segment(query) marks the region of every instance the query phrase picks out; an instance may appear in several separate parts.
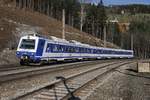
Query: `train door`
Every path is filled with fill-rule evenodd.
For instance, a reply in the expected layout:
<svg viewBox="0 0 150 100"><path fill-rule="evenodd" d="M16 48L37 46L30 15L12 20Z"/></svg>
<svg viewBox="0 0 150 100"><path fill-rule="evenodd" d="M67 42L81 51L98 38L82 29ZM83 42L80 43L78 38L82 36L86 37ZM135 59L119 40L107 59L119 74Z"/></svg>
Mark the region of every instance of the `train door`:
<svg viewBox="0 0 150 100"><path fill-rule="evenodd" d="M37 56L42 56L43 54L44 47L45 43L45 40L41 39L39 39L37 48L36 55Z"/></svg>

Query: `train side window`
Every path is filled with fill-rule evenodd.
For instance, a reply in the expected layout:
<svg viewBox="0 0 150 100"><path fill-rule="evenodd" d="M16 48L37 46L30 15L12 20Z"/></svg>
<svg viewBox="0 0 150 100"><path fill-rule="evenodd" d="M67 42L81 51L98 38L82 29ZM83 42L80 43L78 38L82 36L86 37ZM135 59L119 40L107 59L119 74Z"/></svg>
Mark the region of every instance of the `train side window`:
<svg viewBox="0 0 150 100"><path fill-rule="evenodd" d="M83 53L87 52L86 51L85 47L84 49L83 47Z"/></svg>
<svg viewBox="0 0 150 100"><path fill-rule="evenodd" d="M69 46L66 46L66 52L69 53Z"/></svg>
<svg viewBox="0 0 150 100"><path fill-rule="evenodd" d="M88 53L88 49L86 47L85 49L85 53Z"/></svg>
<svg viewBox="0 0 150 100"><path fill-rule="evenodd" d="M88 53L88 49L86 47L86 53Z"/></svg>
<svg viewBox="0 0 150 100"><path fill-rule="evenodd" d="M75 47L71 46L70 47L70 52L73 53L75 52Z"/></svg>
<svg viewBox="0 0 150 100"><path fill-rule="evenodd" d="M79 46L77 51L78 51L79 54L80 52L80 48Z"/></svg>
<svg viewBox="0 0 150 100"><path fill-rule="evenodd" d="M70 46L69 49L69 53L72 53L73 51L73 47Z"/></svg>
<svg viewBox="0 0 150 100"><path fill-rule="evenodd" d="M88 52L87 51L85 47L84 49L84 53Z"/></svg>
<svg viewBox="0 0 150 100"><path fill-rule="evenodd" d="M84 53L84 48L82 48L82 53Z"/></svg>
<svg viewBox="0 0 150 100"><path fill-rule="evenodd" d="M65 46L61 45L61 52L64 52L64 47Z"/></svg>
<svg viewBox="0 0 150 100"><path fill-rule="evenodd" d="M101 52L100 48L98 51L98 54L102 53Z"/></svg>
<svg viewBox="0 0 150 100"><path fill-rule="evenodd" d="M83 53L83 48L81 48L81 53Z"/></svg>
<svg viewBox="0 0 150 100"><path fill-rule="evenodd" d="M83 48L84 52L85 54L86 52L86 48Z"/></svg>
<svg viewBox="0 0 150 100"><path fill-rule="evenodd" d="M72 47L69 47L69 53L72 53L73 49L72 51Z"/></svg>
<svg viewBox="0 0 150 100"><path fill-rule="evenodd" d="M111 50L108 50L108 54L111 54Z"/></svg>
<svg viewBox="0 0 150 100"><path fill-rule="evenodd" d="M46 52L51 52L51 44L48 43L46 48Z"/></svg>
<svg viewBox="0 0 150 100"><path fill-rule="evenodd" d="M90 53L88 47L87 49L87 53Z"/></svg>
<svg viewBox="0 0 150 100"><path fill-rule="evenodd" d="M84 48L82 48L82 53L84 53Z"/></svg>
<svg viewBox="0 0 150 100"><path fill-rule="evenodd" d="M94 48L93 53L96 53L96 49L95 50Z"/></svg>
<svg viewBox="0 0 150 100"><path fill-rule="evenodd" d="M70 47L68 45L67 50L67 52L70 53Z"/></svg>
<svg viewBox="0 0 150 100"><path fill-rule="evenodd" d="M76 51L76 47L73 47L73 53L77 52Z"/></svg>
<svg viewBox="0 0 150 100"><path fill-rule="evenodd" d="M88 52L91 53L91 49L88 49Z"/></svg>
<svg viewBox="0 0 150 100"><path fill-rule="evenodd" d="M115 54L115 51L112 50L111 54Z"/></svg>
<svg viewBox="0 0 150 100"><path fill-rule="evenodd" d="M65 50L65 46L63 45L61 45L62 52L66 51Z"/></svg>
<svg viewBox="0 0 150 100"><path fill-rule="evenodd" d="M106 54L106 50L103 50L103 53Z"/></svg>
<svg viewBox="0 0 150 100"><path fill-rule="evenodd" d="M91 49L91 53L93 53L93 49Z"/></svg>
<svg viewBox="0 0 150 100"><path fill-rule="evenodd" d="M82 48L80 47L79 49L79 53L82 53Z"/></svg>
<svg viewBox="0 0 150 100"><path fill-rule="evenodd" d="M53 44L55 45L52 45L52 50L53 52L57 52L58 50L58 49L57 45Z"/></svg>
<svg viewBox="0 0 150 100"><path fill-rule="evenodd" d="M63 50L62 45L57 45L58 51L59 52L63 52Z"/></svg>
<svg viewBox="0 0 150 100"><path fill-rule="evenodd" d="M90 51L87 47L87 53L90 53Z"/></svg>
<svg viewBox="0 0 150 100"><path fill-rule="evenodd" d="M80 53L82 53L82 48L80 48Z"/></svg>
<svg viewBox="0 0 150 100"><path fill-rule="evenodd" d="M67 46L64 47L64 52L67 53Z"/></svg>
<svg viewBox="0 0 150 100"><path fill-rule="evenodd" d="M66 53L66 47L67 46L63 45L63 52Z"/></svg>

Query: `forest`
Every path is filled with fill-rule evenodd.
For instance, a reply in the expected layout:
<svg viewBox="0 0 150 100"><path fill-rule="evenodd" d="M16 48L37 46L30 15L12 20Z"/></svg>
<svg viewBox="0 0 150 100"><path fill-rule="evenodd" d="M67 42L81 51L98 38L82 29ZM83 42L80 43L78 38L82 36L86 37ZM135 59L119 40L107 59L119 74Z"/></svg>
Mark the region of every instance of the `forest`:
<svg viewBox="0 0 150 100"><path fill-rule="evenodd" d="M84 0L9 0L12 2L13 2L14 6L20 9L30 10L32 11L36 11L45 14L58 20L61 20L62 18L62 9L65 9L65 15L66 21L65 23L71 26L93 35L94 36L95 36L102 39L103 37L104 25L106 21L107 18L105 12L105 7L103 6L103 2L102 0L97 4L99 5L89 4L91 3L87 3L81 2ZM5 1L8 2L10 1L8 0L9 1Z"/></svg>

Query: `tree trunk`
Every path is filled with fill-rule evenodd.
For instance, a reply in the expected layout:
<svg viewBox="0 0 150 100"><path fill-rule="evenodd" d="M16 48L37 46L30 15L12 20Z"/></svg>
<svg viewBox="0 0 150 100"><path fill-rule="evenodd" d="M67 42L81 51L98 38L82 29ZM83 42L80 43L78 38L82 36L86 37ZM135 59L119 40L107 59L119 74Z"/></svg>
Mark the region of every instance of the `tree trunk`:
<svg viewBox="0 0 150 100"><path fill-rule="evenodd" d="M50 13L51 18L53 15L53 5L51 1Z"/></svg>
<svg viewBox="0 0 150 100"><path fill-rule="evenodd" d="M13 0L14 4L15 9L16 7L16 0Z"/></svg>
<svg viewBox="0 0 150 100"><path fill-rule="evenodd" d="M94 21L93 19L92 26L92 33L94 37L95 35L94 29L95 31L94 25Z"/></svg>
<svg viewBox="0 0 150 100"><path fill-rule="evenodd" d="M49 17L50 13L50 8L48 3L47 8L47 14Z"/></svg>
<svg viewBox="0 0 150 100"><path fill-rule="evenodd" d="M68 24L71 25L71 14L69 12L68 19Z"/></svg>
<svg viewBox="0 0 150 100"><path fill-rule="evenodd" d="M74 27L74 16L72 14L71 26Z"/></svg>

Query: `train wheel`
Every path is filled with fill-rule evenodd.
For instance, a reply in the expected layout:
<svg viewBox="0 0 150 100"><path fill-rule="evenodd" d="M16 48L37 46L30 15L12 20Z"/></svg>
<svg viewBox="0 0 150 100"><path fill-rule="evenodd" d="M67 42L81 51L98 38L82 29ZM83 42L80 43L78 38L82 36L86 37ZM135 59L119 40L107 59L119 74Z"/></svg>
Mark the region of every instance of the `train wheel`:
<svg viewBox="0 0 150 100"><path fill-rule="evenodd" d="M20 65L25 65L25 62L21 60L20 63Z"/></svg>
<svg viewBox="0 0 150 100"><path fill-rule="evenodd" d="M20 60L20 65L24 66L25 65L29 65L29 62L27 61Z"/></svg>

